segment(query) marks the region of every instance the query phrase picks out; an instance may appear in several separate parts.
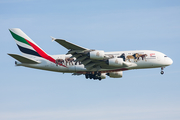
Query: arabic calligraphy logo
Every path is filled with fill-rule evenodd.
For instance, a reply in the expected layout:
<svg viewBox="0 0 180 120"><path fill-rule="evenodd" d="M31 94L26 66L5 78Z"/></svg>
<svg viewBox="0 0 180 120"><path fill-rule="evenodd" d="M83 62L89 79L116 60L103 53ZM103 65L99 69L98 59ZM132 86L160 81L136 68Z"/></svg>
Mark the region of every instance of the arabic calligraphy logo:
<svg viewBox="0 0 180 120"><path fill-rule="evenodd" d="M98 52L97 51L96 56L100 56L100 53Z"/></svg>
<svg viewBox="0 0 180 120"><path fill-rule="evenodd" d="M118 64L118 60L116 59L115 63Z"/></svg>

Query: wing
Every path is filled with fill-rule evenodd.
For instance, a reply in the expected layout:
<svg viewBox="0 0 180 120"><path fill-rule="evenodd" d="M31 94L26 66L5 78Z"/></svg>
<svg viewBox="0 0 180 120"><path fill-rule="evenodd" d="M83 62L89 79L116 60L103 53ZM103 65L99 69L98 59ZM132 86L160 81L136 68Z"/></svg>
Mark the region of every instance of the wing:
<svg viewBox="0 0 180 120"><path fill-rule="evenodd" d="M62 39L55 39L54 41L58 42L60 44L69 50L83 50L81 51L86 50L87 50L87 49L74 44Z"/></svg>
<svg viewBox="0 0 180 120"><path fill-rule="evenodd" d="M73 55L71 56L76 58L76 62L78 62L78 61L82 63L83 65L84 63L84 65L87 70L91 70L94 69L92 70L108 69L113 69L117 67L115 67L109 66L107 63L107 59L113 58L114 56L112 55L104 54L103 59L91 59L90 56L90 52L96 51L97 50L93 50L85 48L82 47L74 44L62 39L55 39L52 41L56 41L57 42L61 45L69 50L67 54L69 54ZM121 67L126 67L129 66L125 64ZM118 66L117 68L119 68Z"/></svg>

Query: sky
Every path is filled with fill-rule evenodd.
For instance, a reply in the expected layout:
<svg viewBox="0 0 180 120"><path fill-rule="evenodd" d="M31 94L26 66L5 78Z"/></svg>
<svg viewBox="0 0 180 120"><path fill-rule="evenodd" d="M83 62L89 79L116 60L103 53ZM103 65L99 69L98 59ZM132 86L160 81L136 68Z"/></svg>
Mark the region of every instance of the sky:
<svg viewBox="0 0 180 120"><path fill-rule="evenodd" d="M180 81L179 76L180 72L179 68L180 34L180 0L123 0L91 0L87 1L79 0L22 0L0 0L0 30L1 34L0 47L1 62L0 63L0 120L57 120L61 119L66 120L154 120L180 120ZM165 68L164 75L160 75L160 68L135 70L125 71L122 78L107 78L101 81L87 80L83 75L79 76L74 76L67 74L45 71L22 67L16 67L14 63L14 59L6 54L9 53L21 54L8 30L10 28L20 28L44 50L49 54L64 54L68 51L56 42L52 42L50 36L57 38L61 38L86 48L108 51L143 50L155 50L164 53L173 60L173 64Z"/></svg>

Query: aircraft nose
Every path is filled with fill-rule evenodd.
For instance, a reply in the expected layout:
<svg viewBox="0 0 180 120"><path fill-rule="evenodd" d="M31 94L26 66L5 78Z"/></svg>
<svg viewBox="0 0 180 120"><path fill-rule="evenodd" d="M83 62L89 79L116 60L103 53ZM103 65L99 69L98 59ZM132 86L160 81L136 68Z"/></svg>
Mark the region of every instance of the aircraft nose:
<svg viewBox="0 0 180 120"><path fill-rule="evenodd" d="M168 57L167 62L168 65L170 65L174 62L173 61L172 59Z"/></svg>

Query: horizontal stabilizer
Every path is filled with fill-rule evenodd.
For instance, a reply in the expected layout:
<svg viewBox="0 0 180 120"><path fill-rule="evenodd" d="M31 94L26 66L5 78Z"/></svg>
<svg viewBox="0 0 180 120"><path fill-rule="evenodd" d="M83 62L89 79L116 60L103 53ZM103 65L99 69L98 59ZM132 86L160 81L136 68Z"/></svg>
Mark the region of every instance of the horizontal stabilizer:
<svg viewBox="0 0 180 120"><path fill-rule="evenodd" d="M7 54L9 55L15 59L22 63L34 64L38 64L41 63L37 61L23 56L15 54Z"/></svg>
<svg viewBox="0 0 180 120"><path fill-rule="evenodd" d="M60 44L66 48L70 50L87 50L87 49L74 44L62 39L55 39L54 41L58 42Z"/></svg>

